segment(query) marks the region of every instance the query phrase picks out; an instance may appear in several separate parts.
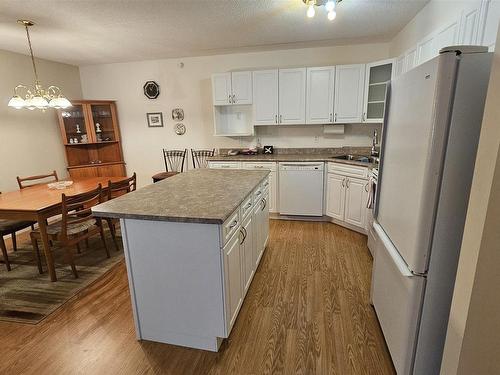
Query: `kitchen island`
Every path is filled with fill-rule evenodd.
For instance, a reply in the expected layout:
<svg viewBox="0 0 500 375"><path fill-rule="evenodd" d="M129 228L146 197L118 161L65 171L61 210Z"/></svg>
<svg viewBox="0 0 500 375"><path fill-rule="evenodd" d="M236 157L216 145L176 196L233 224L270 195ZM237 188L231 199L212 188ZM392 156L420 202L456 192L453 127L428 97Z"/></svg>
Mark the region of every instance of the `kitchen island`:
<svg viewBox="0 0 500 375"><path fill-rule="evenodd" d="M267 243L269 231L268 191L269 187L268 171L256 171L240 170L228 171L200 169L180 174L97 206L93 210L95 216L120 219L137 338L218 352L222 339L229 336Z"/></svg>

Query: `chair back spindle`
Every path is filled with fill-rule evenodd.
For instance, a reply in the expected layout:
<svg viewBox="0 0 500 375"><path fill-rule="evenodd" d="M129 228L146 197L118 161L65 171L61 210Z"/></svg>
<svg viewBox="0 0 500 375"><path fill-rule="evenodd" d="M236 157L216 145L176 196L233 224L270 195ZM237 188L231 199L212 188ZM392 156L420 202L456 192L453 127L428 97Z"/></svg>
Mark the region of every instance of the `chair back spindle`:
<svg viewBox="0 0 500 375"><path fill-rule="evenodd" d="M165 164L166 172L183 172L184 168L185 160L187 152L187 149L183 150L171 150L163 149L164 160Z"/></svg>
<svg viewBox="0 0 500 375"><path fill-rule="evenodd" d="M210 157L214 156L215 150L216 149L208 150L197 150L191 149L192 159L194 168L207 168L208 166L208 162L207 158Z"/></svg>

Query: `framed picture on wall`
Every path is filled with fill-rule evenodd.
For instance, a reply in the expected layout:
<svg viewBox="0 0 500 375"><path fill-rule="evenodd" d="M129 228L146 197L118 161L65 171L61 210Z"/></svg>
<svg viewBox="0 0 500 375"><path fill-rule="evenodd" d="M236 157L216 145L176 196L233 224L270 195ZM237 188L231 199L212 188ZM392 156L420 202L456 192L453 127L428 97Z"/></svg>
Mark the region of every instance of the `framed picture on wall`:
<svg viewBox="0 0 500 375"><path fill-rule="evenodd" d="M163 119L162 112L157 112L159 113L147 113L147 117L148 127L163 127Z"/></svg>

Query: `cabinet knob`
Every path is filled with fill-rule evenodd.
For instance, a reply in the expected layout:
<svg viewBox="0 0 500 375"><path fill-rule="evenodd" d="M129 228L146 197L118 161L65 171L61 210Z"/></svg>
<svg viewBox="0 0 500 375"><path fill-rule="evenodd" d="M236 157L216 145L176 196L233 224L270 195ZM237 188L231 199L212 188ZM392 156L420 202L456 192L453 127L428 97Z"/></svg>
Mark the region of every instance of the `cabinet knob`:
<svg viewBox="0 0 500 375"><path fill-rule="evenodd" d="M335 113L334 116L334 122L337 122L337 113Z"/></svg>
<svg viewBox="0 0 500 375"><path fill-rule="evenodd" d="M228 97L229 104L230 103L232 103L232 99L230 94Z"/></svg>
<svg viewBox="0 0 500 375"><path fill-rule="evenodd" d="M282 115L280 115L279 118L279 123L282 123Z"/></svg>

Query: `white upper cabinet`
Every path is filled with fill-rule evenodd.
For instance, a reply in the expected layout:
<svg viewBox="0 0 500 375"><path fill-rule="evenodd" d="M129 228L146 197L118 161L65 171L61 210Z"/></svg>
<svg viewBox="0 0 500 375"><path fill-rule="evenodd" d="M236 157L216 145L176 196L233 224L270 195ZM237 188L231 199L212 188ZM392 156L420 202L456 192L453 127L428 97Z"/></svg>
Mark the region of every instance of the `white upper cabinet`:
<svg viewBox="0 0 500 375"><path fill-rule="evenodd" d="M479 43L478 38L480 18L481 8L481 1L474 1L467 4L465 8L462 12L462 16L460 22L459 45L475 45Z"/></svg>
<svg viewBox="0 0 500 375"><path fill-rule="evenodd" d="M307 80L306 103L306 124L326 124L333 123L333 111L335 83L335 67L315 67L313 68L307 68Z"/></svg>
<svg viewBox="0 0 500 375"><path fill-rule="evenodd" d="M459 44L458 43L459 29L459 22L460 21L456 20L442 29L437 32L434 37L434 52L432 57L438 56L439 50L445 47Z"/></svg>
<svg viewBox="0 0 500 375"><path fill-rule="evenodd" d="M252 73L248 71L243 72L235 72L231 73L232 95L232 100L233 104L252 104Z"/></svg>
<svg viewBox="0 0 500 375"><path fill-rule="evenodd" d="M297 68L293 69L279 69L279 118L278 120L280 124L305 124L306 89L306 68Z"/></svg>
<svg viewBox="0 0 500 375"><path fill-rule="evenodd" d="M276 69L271 70L253 71L253 109L254 125L274 125L278 124L278 70Z"/></svg>
<svg viewBox="0 0 500 375"><path fill-rule="evenodd" d="M212 83L213 105L217 106L221 105L252 104L252 73L248 71L244 72L222 73L212 74Z"/></svg>
<svg viewBox="0 0 500 375"><path fill-rule="evenodd" d="M496 40L500 17L500 1L487 1L485 5L485 15L484 26L482 34L482 45L488 46L490 51L493 51L495 46Z"/></svg>
<svg viewBox="0 0 500 375"><path fill-rule="evenodd" d="M361 123L362 121L364 90L365 68L365 64L357 64L355 65L346 65L336 66L334 102L334 123Z"/></svg>
<svg viewBox="0 0 500 375"><path fill-rule="evenodd" d="M230 104L231 96L231 73L218 73L212 75L212 83L213 105L226 105Z"/></svg>
<svg viewBox="0 0 500 375"><path fill-rule="evenodd" d="M372 63L366 65L366 82L364 91L365 95L364 100L364 104L363 121L369 123L382 123L384 117L386 101L386 94L388 85L392 77L394 64L394 60L393 59Z"/></svg>

